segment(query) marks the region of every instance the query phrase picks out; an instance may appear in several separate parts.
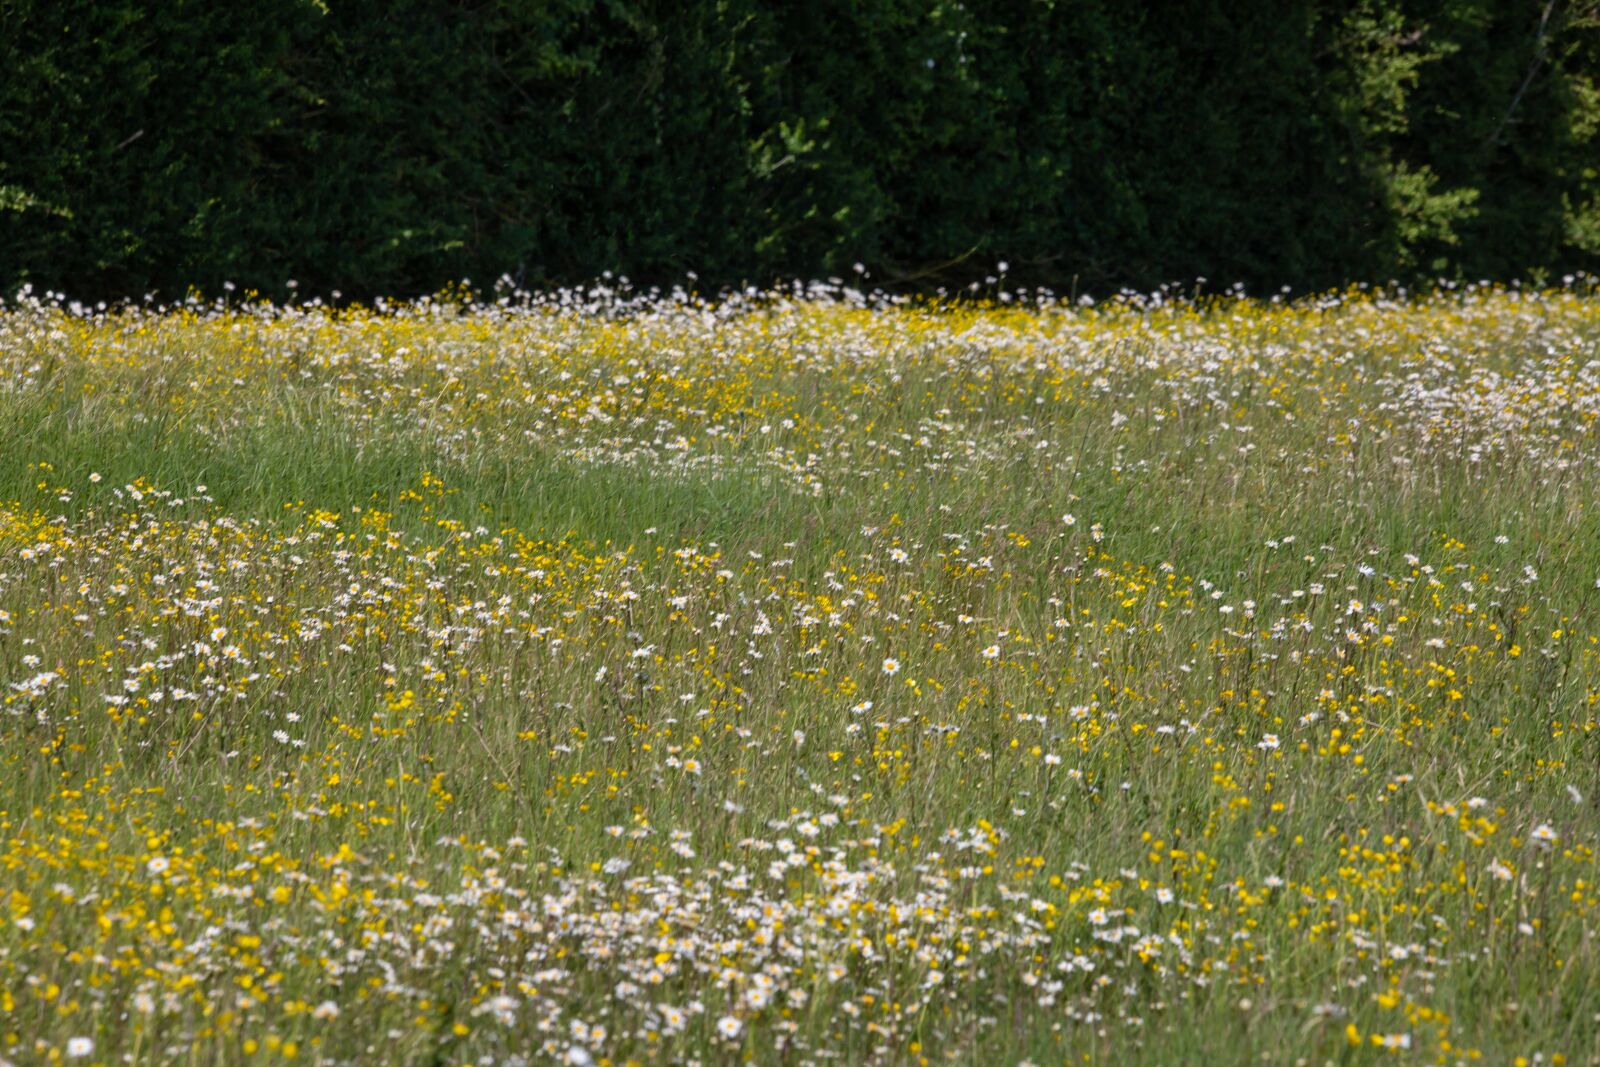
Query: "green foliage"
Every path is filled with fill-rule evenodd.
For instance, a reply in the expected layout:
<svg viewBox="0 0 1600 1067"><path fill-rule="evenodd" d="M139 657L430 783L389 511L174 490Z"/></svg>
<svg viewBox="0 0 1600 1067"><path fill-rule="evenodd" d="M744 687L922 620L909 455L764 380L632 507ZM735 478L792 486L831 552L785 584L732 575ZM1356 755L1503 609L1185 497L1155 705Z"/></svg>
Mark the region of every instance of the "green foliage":
<svg viewBox="0 0 1600 1067"><path fill-rule="evenodd" d="M609 268L649 282L679 280L692 270L710 285L845 273L863 260L882 284L937 286L981 280L1004 258L1015 281L1091 289L1193 278L1307 286L1415 275L1511 276L1594 267L1600 242L1600 8L1578 0L1303 0L1279 5L1124 5L1102 0L894 0L672 5L646 0L348 0L246 0L226 6L117 0L0 0L0 287L29 282L87 296L173 295L230 281L281 296L292 277L303 292L404 293L507 274L528 285L588 281Z"/></svg>

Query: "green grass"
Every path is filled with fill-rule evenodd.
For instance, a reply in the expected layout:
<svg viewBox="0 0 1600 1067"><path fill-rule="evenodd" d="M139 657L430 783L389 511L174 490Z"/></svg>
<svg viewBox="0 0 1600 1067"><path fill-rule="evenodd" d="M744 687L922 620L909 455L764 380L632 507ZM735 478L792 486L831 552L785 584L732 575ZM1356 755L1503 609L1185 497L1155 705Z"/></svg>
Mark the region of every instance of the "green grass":
<svg viewBox="0 0 1600 1067"><path fill-rule="evenodd" d="M0 761L0 1058L47 1061L92 1038L86 1062L244 1061L392 1062L885 1062L1543 1062L1600 1063L1596 965L1600 529L1595 520L1600 306L1568 292L1528 299L1487 291L1393 305L1010 311L790 307L716 320L669 311L625 323L477 311L462 318L176 315L76 320L39 308L0 319Z"/></svg>

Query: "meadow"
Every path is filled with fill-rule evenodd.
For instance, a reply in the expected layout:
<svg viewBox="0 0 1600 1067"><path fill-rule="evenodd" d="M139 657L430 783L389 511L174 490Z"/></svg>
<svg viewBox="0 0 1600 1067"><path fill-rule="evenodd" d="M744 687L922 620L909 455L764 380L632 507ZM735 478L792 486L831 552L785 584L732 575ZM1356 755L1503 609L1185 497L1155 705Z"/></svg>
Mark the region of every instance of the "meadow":
<svg viewBox="0 0 1600 1067"><path fill-rule="evenodd" d="M1356 289L1290 300L1131 294L1097 304L1006 292L951 306L822 286L720 298L594 290L501 300L456 295L370 308L204 303L104 310L30 293L0 306L0 1061L11 1063L649 1064L1600 1063L1600 466L1600 299L1572 284L1542 290L1470 285L1420 294Z"/></svg>

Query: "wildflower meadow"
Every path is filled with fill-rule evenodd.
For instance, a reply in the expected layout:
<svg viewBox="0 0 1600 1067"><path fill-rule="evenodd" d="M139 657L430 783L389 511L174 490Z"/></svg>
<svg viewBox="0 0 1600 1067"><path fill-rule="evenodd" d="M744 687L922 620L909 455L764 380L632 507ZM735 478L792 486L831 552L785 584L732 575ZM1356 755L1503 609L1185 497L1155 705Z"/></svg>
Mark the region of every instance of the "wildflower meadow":
<svg viewBox="0 0 1600 1067"><path fill-rule="evenodd" d="M1282 296L1130 294L1096 303L992 288L962 304L868 294L835 284L719 296L606 288L337 307L238 300L103 308L29 292L0 306L0 1054L6 1064L765 1064L1600 1064L1600 301L1580 279L1542 289L1486 285Z"/></svg>

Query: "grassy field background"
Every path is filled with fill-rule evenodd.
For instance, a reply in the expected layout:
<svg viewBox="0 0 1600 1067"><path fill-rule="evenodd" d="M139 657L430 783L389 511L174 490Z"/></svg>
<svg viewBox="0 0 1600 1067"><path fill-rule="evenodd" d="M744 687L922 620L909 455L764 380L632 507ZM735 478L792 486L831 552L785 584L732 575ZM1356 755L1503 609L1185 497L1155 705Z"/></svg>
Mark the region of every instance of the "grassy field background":
<svg viewBox="0 0 1600 1067"><path fill-rule="evenodd" d="M24 300L0 316L0 1059L30 1062L614 1063L1257 1062L1600 1063L1597 713L1600 696L1600 303L1580 291L1477 288L1406 297L1352 291L1292 302L1131 298L1092 308L1012 297L949 309L828 291L713 302L572 294L513 305L424 302L375 311L207 306L91 314Z"/></svg>

